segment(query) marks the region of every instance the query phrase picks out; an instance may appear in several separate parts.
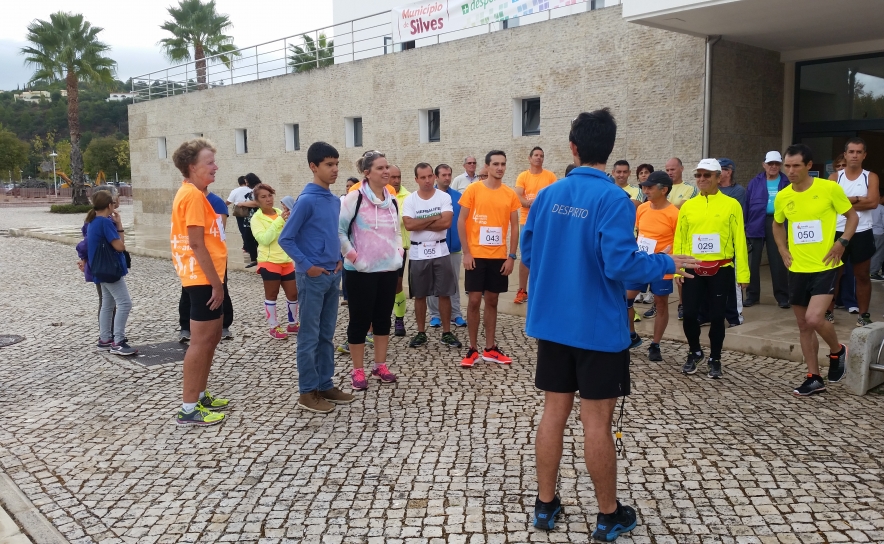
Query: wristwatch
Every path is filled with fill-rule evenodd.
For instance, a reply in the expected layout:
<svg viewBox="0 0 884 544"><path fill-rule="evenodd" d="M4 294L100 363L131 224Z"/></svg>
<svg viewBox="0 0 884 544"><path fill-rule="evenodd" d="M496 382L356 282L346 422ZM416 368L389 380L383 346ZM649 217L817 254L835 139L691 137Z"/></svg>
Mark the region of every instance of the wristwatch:
<svg viewBox="0 0 884 544"><path fill-rule="evenodd" d="M517 256L514 254L508 254L508 258L515 260L516 260Z"/></svg>
<svg viewBox="0 0 884 544"><path fill-rule="evenodd" d="M849 243L849 239L846 239L842 237L838 239L838 243L839 241L845 248L847 247Z"/></svg>

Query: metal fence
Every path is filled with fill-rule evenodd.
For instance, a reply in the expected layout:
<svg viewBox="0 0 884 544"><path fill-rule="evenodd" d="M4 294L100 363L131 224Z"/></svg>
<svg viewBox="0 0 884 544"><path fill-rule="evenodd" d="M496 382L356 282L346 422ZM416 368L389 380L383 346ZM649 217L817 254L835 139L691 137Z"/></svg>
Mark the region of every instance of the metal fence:
<svg viewBox="0 0 884 544"><path fill-rule="evenodd" d="M330 65L398 52L408 49L433 45L454 40L548 20L619 3L619 0L576 0L572 4L470 28L455 30L427 38L404 42L394 42L390 11L384 12L240 49L226 55L215 55L198 62L193 61L148 73L132 79L133 102L143 101L288 74L308 71Z"/></svg>

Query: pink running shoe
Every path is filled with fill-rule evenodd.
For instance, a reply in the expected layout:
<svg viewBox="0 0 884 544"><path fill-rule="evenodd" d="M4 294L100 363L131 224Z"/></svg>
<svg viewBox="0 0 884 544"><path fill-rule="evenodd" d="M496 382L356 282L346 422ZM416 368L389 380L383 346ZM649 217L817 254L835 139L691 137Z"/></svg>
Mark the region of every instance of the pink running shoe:
<svg viewBox="0 0 884 544"><path fill-rule="evenodd" d="M367 389L367 380L364 371L361 367L360 369L355 369L351 371L352 390L356 391L362 391Z"/></svg>
<svg viewBox="0 0 884 544"><path fill-rule="evenodd" d="M384 383L392 383L397 381L397 377L389 371L385 363L375 364L372 370L371 375L379 379Z"/></svg>
<svg viewBox="0 0 884 544"><path fill-rule="evenodd" d="M291 334L295 334L299 332L299 323L289 323L287 326L287 332Z"/></svg>
<svg viewBox="0 0 884 544"><path fill-rule="evenodd" d="M283 340L287 339L288 335L286 331L280 326L270 329L269 333L271 338L279 340Z"/></svg>

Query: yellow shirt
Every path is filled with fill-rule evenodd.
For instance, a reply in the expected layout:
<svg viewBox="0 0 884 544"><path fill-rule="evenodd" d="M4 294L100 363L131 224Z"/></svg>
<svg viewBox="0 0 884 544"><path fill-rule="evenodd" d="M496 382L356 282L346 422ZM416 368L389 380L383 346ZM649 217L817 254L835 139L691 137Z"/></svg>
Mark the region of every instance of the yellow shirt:
<svg viewBox="0 0 884 544"><path fill-rule="evenodd" d="M632 185L628 185L622 188L629 196L630 200L635 200L642 203L643 198L643 194L640 188Z"/></svg>
<svg viewBox="0 0 884 544"><path fill-rule="evenodd" d="M841 262L830 265L825 264L823 260L835 241L837 215L846 213L852 206L839 183L815 177L809 188L801 192L795 191L792 183L778 192L774 202L774 218L779 224L788 220L787 229L788 247L792 257L792 264L789 268L790 272L803 273L810 273L826 271L840 266ZM796 244L795 233L800 230L806 233L814 233L817 225L822 234L818 241Z"/></svg>
<svg viewBox="0 0 884 544"><path fill-rule="evenodd" d="M682 184L673 185L667 197L670 203L680 206L685 202L696 196L699 192L698 188L694 185L689 184L686 182L680 183Z"/></svg>
<svg viewBox="0 0 884 544"><path fill-rule="evenodd" d="M680 210L673 245L673 254L690 255L701 261L712 261L732 259L731 263L722 266L736 266L736 278L738 283L750 283L750 274L748 264L748 256L742 208L739 202L719 191L713 195L705 196L701 195L686 201ZM698 236L707 239L715 239L712 244L706 246L707 251L698 251L695 246ZM719 251L709 252L708 247L717 247Z"/></svg>
<svg viewBox="0 0 884 544"><path fill-rule="evenodd" d="M530 201L535 199L538 192L542 189L554 183L557 179L555 174L550 171L544 169L540 174L532 174L528 169L517 176L516 187L520 187L524 189L524 197ZM529 208L520 206L520 224L524 225L527 219Z"/></svg>

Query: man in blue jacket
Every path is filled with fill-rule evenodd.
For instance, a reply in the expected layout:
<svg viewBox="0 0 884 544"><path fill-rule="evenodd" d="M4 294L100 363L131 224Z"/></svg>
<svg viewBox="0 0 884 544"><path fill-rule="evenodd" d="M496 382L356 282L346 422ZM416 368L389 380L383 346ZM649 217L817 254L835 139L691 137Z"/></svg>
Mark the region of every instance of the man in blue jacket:
<svg viewBox="0 0 884 544"><path fill-rule="evenodd" d="M451 197L453 210L452 225L446 232L446 240L449 250L449 257L456 274L457 293L451 297L451 324L458 327L466 327L466 322L462 314L460 298L460 287L463 253L457 230L457 222L460 211L459 199L462 196L460 192L451 187L452 179L452 168L446 164L439 164L434 171L436 178L436 188L446 193ZM440 327L442 323L438 304L438 297L426 297L430 316L429 326L434 327Z"/></svg>
<svg viewBox="0 0 884 544"><path fill-rule="evenodd" d="M298 335L297 362L300 395L298 406L314 413L330 413L336 404L348 404L356 398L338 389L333 382L335 347L333 341L336 323L342 264L338 234L338 224L340 212L340 199L328 189L337 179L339 154L335 148L324 142L315 142L309 148L307 154L308 164L314 176L313 182L306 187L296 201L278 239L279 246L294 260L300 306L301 324Z"/></svg>
<svg viewBox="0 0 884 544"><path fill-rule="evenodd" d="M535 386L545 392L544 411L536 436L537 492L534 526L546 530L554 529L554 518L562 511L555 487L563 445L563 431L573 407L574 392L579 390L585 438L585 461L594 485L599 511L593 538L609 542L637 526L635 510L616 500L616 455L610 427L617 398L630 394L629 350L630 341L624 283L647 284L696 263L693 258L679 255L651 254L639 251L634 234L636 211L627 194L605 175L605 166L615 142L616 124L608 108L590 113L581 113L572 123L569 137L571 152L579 166L566 177L538 193L522 233L522 259L530 271L529 290L540 304L528 305L526 333L539 340Z"/></svg>

